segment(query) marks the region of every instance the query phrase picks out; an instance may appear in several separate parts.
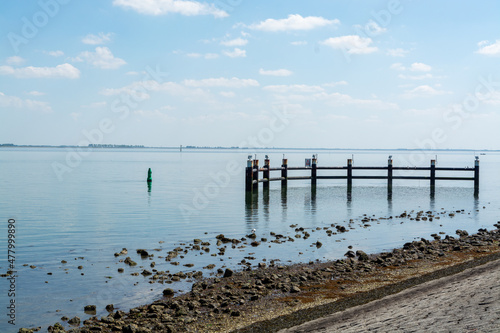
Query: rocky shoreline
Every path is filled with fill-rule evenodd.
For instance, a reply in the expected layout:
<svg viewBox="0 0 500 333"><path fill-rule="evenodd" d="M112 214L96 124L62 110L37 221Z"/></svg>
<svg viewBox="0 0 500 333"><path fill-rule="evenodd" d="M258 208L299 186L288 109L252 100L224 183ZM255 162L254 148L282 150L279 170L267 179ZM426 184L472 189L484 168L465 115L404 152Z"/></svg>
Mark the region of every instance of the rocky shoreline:
<svg viewBox="0 0 500 333"><path fill-rule="evenodd" d="M469 267L500 258L500 221L494 230L479 229L476 234L470 235L464 230L456 230L457 237L446 236L443 240L437 234L432 241L424 239L407 243L403 247L387 252L369 255L361 251L347 251L345 259L328 262L314 262L284 266L267 267L263 265L256 269L236 272L226 268L222 276L203 279L193 284L191 292L176 297L174 289L166 288L163 293L164 297L150 304L134 308L127 312L108 308L109 315L101 318L93 317L82 322L76 317L67 320L74 328L67 329L58 322L48 328L48 332L70 332L74 333L107 332L145 333L154 332L224 332L228 331L251 332L270 332L297 325L310 320L374 300L424 282L461 271ZM28 333L36 330L22 327L19 332Z"/></svg>

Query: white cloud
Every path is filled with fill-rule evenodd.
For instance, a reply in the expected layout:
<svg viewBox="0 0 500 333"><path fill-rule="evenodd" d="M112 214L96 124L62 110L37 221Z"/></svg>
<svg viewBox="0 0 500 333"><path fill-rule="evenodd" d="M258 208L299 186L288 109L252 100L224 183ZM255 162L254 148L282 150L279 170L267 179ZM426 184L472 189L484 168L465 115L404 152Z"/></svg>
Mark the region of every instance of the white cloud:
<svg viewBox="0 0 500 333"><path fill-rule="evenodd" d="M404 71L408 70L414 72L430 72L432 69L432 67L426 64L416 62L412 64L408 68L403 65L404 64L399 63L395 63L390 66L391 69L399 71ZM434 77L433 75L429 73L424 73L426 74L416 75L410 75L400 74L398 77L402 79L418 80L435 78Z"/></svg>
<svg viewBox="0 0 500 333"><path fill-rule="evenodd" d="M253 24L249 26L250 29L275 32L284 31L311 30L320 27L331 25L338 26L340 23L339 19L329 20L322 17L317 17L313 16L303 17L298 14L291 14L285 19L268 19L259 23Z"/></svg>
<svg viewBox="0 0 500 333"><path fill-rule="evenodd" d="M387 29L379 26L375 21L371 20L366 24L365 28L367 32L372 34L373 35L378 35L383 33L387 31Z"/></svg>
<svg viewBox="0 0 500 333"><path fill-rule="evenodd" d="M154 80L150 80L146 81L137 81L120 88L107 88L100 91L101 95L109 96L125 94L133 97L135 101L141 101L149 99L152 92L166 92L174 96L186 96L191 99L201 97L207 97L206 93L200 89L190 89L180 84L173 82L168 82L160 83Z"/></svg>
<svg viewBox="0 0 500 333"><path fill-rule="evenodd" d="M234 92L230 91L221 91L219 94L224 97L229 98L233 98L237 95Z"/></svg>
<svg viewBox="0 0 500 333"><path fill-rule="evenodd" d="M294 46L301 46L306 45L309 43L306 41L296 41L289 43Z"/></svg>
<svg viewBox="0 0 500 333"><path fill-rule="evenodd" d="M86 51L79 54L75 61L85 61L96 67L104 69L116 69L127 63L123 59L114 57L114 56L108 47L96 47L95 52Z"/></svg>
<svg viewBox="0 0 500 333"><path fill-rule="evenodd" d="M386 32L387 30L388 29L379 26L375 21L371 20L369 20L369 22L365 25L363 30L362 33L363 34L370 36L376 36ZM363 29L362 25L355 25L354 27L358 29Z"/></svg>
<svg viewBox="0 0 500 333"><path fill-rule="evenodd" d="M34 96L41 96L45 95L45 93L37 91L31 91L26 93L29 95Z"/></svg>
<svg viewBox="0 0 500 333"><path fill-rule="evenodd" d="M248 40L238 37L238 38L230 40L222 41L220 43L221 45L228 46L245 46L248 42Z"/></svg>
<svg viewBox="0 0 500 333"><path fill-rule="evenodd" d="M64 52L60 50L55 50L57 51L44 51L45 54L55 57L59 57L64 55Z"/></svg>
<svg viewBox="0 0 500 333"><path fill-rule="evenodd" d="M26 60L19 56L12 56L6 59L7 64L12 65L19 65L25 62L25 61Z"/></svg>
<svg viewBox="0 0 500 333"><path fill-rule="evenodd" d="M372 39L367 37L361 37L357 35L349 35L345 36L337 37L330 38L320 43L331 47L335 49L345 50L348 54L367 54L372 53L377 51L379 49L376 47L370 46L372 43Z"/></svg>
<svg viewBox="0 0 500 333"><path fill-rule="evenodd" d="M483 55L492 56L496 56L500 55L500 40L496 40L495 43L491 43L488 41L482 41L478 43L479 48L480 49L475 52L476 53Z"/></svg>
<svg viewBox="0 0 500 333"><path fill-rule="evenodd" d="M216 105L219 109L222 104L217 104L217 100L214 99L214 95L204 88L218 87L223 88L238 88L258 86L259 84L257 81L249 79L229 78L211 78L213 79L195 80L186 80L182 83L170 82L159 83L155 80L143 81L137 81L120 88L109 88L101 90L100 94L105 96L124 95L133 96L134 101L138 102L149 99L153 93L158 92L167 93L176 98L182 98L187 102L203 103L207 105ZM225 91L227 97L231 97Z"/></svg>
<svg viewBox="0 0 500 333"><path fill-rule="evenodd" d="M214 59L219 58L219 55L214 53L206 53L204 56L205 59Z"/></svg>
<svg viewBox="0 0 500 333"><path fill-rule="evenodd" d="M291 93L317 93L324 92L323 88L319 86L303 85L298 84L294 85L273 85L265 86L263 89L270 92L282 94Z"/></svg>
<svg viewBox="0 0 500 333"><path fill-rule="evenodd" d="M82 39L83 44L95 45L99 45L104 44L110 41L111 41L111 39L112 33L109 33L105 34L101 32L97 35L89 34Z"/></svg>
<svg viewBox="0 0 500 333"><path fill-rule="evenodd" d="M74 121L78 121L82 114L81 113L73 112L69 115L73 118Z"/></svg>
<svg viewBox="0 0 500 333"><path fill-rule="evenodd" d="M387 55L395 57L404 57L410 52L407 50L405 50L401 48L398 48L394 49L390 49L387 51Z"/></svg>
<svg viewBox="0 0 500 333"><path fill-rule="evenodd" d="M343 80L342 81L326 83L322 85L324 86L327 87L335 87L341 85L348 85L348 82Z"/></svg>
<svg viewBox="0 0 500 333"><path fill-rule="evenodd" d="M14 96L5 95L4 93L0 92L0 108L9 108L26 109L36 111L40 111L46 113L52 112L52 109L48 103L34 100L26 99L22 99L18 97Z"/></svg>
<svg viewBox="0 0 500 333"><path fill-rule="evenodd" d="M66 78L75 79L80 77L80 71L76 68L70 64L66 63L53 67L35 67L31 66L20 68L14 68L10 66L0 66L0 75L11 75L17 78Z"/></svg>
<svg viewBox="0 0 500 333"><path fill-rule="evenodd" d="M438 90L428 85L421 85L414 88L415 89L407 90L403 95L403 97L407 98L428 97L450 94L452 93L447 91L442 90Z"/></svg>
<svg viewBox="0 0 500 333"><path fill-rule="evenodd" d="M405 71L406 69L407 68L400 63L395 63L391 65L390 68L396 70L401 71Z"/></svg>
<svg viewBox="0 0 500 333"><path fill-rule="evenodd" d="M431 74L429 73L425 73L427 74L417 75L409 75L401 74L397 76L402 79L417 80L430 79L435 77Z"/></svg>
<svg viewBox="0 0 500 333"><path fill-rule="evenodd" d="M421 63L414 63L410 66L409 70L412 71L419 71L428 72L432 70L432 67L428 65Z"/></svg>
<svg viewBox="0 0 500 333"><path fill-rule="evenodd" d="M289 70L285 69L271 70L265 70L261 68L259 71L259 74L263 75L274 76L289 76L293 74L293 72Z"/></svg>
<svg viewBox="0 0 500 333"><path fill-rule="evenodd" d="M192 87L224 87L233 88L254 87L259 86L258 80L250 79L240 79L235 77L231 78L224 78L213 78L198 80L184 80L183 83L185 86Z"/></svg>
<svg viewBox="0 0 500 333"><path fill-rule="evenodd" d="M190 53L186 54L187 57L192 58L198 58L202 57L202 54L198 53Z"/></svg>
<svg viewBox="0 0 500 333"><path fill-rule="evenodd" d="M486 104L496 106L500 106L500 91L495 91L493 92L484 94L482 93L477 92L476 95L477 98L482 102Z"/></svg>
<svg viewBox="0 0 500 333"><path fill-rule="evenodd" d="M229 57L233 58L242 57L246 57L246 50L243 50L239 48L236 48L232 51L223 51L223 54Z"/></svg>
<svg viewBox="0 0 500 333"><path fill-rule="evenodd" d="M376 99L360 99L354 98L349 95L336 92L337 93L325 94L327 93L318 94L314 97L317 99L325 100L326 103L332 106L337 107L353 106L381 110L398 110L399 106L394 103L386 102Z"/></svg>
<svg viewBox="0 0 500 333"><path fill-rule="evenodd" d="M206 15L212 15L217 18L220 18L229 16L227 12L219 9L213 4L201 3L202 2L183 0L114 0L113 5L132 9L139 13L149 15L163 15L173 13L189 16Z"/></svg>
<svg viewBox="0 0 500 333"><path fill-rule="evenodd" d="M119 88L106 88L101 90L99 94L106 96L111 96L123 94L129 96L133 96L135 101L142 101L150 98L149 91L157 91L159 90L157 86L159 84L155 81L138 81L126 86Z"/></svg>

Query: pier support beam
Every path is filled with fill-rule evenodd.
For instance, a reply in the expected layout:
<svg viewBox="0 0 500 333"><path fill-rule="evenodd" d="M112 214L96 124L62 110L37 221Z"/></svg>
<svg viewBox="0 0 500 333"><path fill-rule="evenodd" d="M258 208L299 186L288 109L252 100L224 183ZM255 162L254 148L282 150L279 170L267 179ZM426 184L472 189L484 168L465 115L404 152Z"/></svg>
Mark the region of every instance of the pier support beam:
<svg viewBox="0 0 500 333"><path fill-rule="evenodd" d="M476 198L479 194L479 157L477 156L475 157L474 176L474 195Z"/></svg>
<svg viewBox="0 0 500 333"><path fill-rule="evenodd" d="M436 160L431 160L430 171L430 187L431 197L434 197L435 191L435 184L436 164Z"/></svg>
<svg viewBox="0 0 500 333"><path fill-rule="evenodd" d="M387 171L388 169L387 178L387 183L388 195L388 199L392 199L392 191L393 173L393 164L392 155L390 155L388 161L388 166Z"/></svg>
<svg viewBox="0 0 500 333"><path fill-rule="evenodd" d="M253 177L252 182L253 184L252 189L254 191L258 191L258 184L259 164L259 160L255 159L253 161L253 166L252 175L253 173L252 179Z"/></svg>
<svg viewBox="0 0 500 333"><path fill-rule="evenodd" d="M282 176L281 184L282 188L286 188L287 184L287 172L288 170L287 159L283 158L285 157L283 155L282 163L281 178Z"/></svg>
<svg viewBox="0 0 500 333"><path fill-rule="evenodd" d="M353 163L352 159L348 159L347 162L347 189L349 193L352 191L352 169Z"/></svg>
<svg viewBox="0 0 500 333"><path fill-rule="evenodd" d="M313 155L312 159L311 172L311 186L316 186L317 180L317 160L316 155Z"/></svg>
<svg viewBox="0 0 500 333"><path fill-rule="evenodd" d="M246 192L251 192L252 190L253 170L253 166L252 157L253 156L249 155L247 161L247 163L245 175L245 188Z"/></svg>
<svg viewBox="0 0 500 333"><path fill-rule="evenodd" d="M265 189L269 189L270 181L269 182L270 174L270 170L269 172L270 165L270 161L268 155L266 155L265 158L264 162L263 175L264 182L263 183L263 188Z"/></svg>

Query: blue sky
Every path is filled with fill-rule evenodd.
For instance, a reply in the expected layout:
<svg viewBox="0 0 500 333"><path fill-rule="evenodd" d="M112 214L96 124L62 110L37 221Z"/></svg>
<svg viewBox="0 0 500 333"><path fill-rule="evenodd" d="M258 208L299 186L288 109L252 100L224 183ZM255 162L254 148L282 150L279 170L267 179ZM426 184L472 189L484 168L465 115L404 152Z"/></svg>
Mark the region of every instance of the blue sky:
<svg viewBox="0 0 500 333"><path fill-rule="evenodd" d="M97 143L167 146L190 145L207 146L366 148L451 148L500 149L500 16L500 3L496 1L391 1L323 0L300 1L220 0L213 1L155 0L41 0L37 1L1 1L0 10L0 143L70 145Z"/></svg>

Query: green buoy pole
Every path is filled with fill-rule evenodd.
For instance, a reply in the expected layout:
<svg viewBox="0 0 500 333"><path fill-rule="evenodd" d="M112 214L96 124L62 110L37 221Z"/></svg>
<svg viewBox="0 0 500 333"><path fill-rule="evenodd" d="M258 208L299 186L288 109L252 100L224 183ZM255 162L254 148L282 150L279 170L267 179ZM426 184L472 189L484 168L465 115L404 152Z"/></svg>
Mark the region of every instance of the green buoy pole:
<svg viewBox="0 0 500 333"><path fill-rule="evenodd" d="M152 182L152 173L151 168L149 168L148 173L147 182L150 183Z"/></svg>

